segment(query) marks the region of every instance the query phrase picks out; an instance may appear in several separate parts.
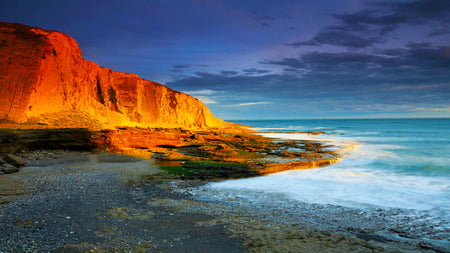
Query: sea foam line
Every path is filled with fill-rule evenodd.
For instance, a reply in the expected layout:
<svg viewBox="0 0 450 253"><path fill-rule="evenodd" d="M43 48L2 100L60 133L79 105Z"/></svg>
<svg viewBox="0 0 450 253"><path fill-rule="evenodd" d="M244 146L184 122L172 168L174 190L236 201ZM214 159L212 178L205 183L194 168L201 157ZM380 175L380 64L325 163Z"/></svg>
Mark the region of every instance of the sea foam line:
<svg viewBox="0 0 450 253"><path fill-rule="evenodd" d="M315 135L304 133L295 134L289 133L259 133L268 138L307 140L323 142L338 146L340 151L344 158L341 162L329 166L307 170L295 170L277 173L262 177L248 179L234 180L212 184L213 188L220 188L240 190L249 190L270 193L281 193L293 199L308 203L340 205L348 207L362 208L371 206L385 208L400 208L422 210L428 210L436 208L449 210L449 205L444 204L449 198L441 197L448 193L448 180L442 180L435 178L422 177L402 175L384 170L378 170L368 166L377 159L392 157L393 153L382 149L378 150L375 145L367 145L363 143L354 142L344 137L335 138L331 136Z"/></svg>

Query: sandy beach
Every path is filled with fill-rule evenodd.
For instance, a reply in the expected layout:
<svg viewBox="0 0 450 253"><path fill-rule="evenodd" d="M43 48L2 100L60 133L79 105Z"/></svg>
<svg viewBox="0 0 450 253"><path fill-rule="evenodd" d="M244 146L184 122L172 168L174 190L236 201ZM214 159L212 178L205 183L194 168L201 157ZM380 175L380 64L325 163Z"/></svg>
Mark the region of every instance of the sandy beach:
<svg viewBox="0 0 450 253"><path fill-rule="evenodd" d="M352 218L356 222L368 213L357 213L331 206L323 207L300 204L285 203L283 198L266 199L262 196L251 201L230 196L226 199L213 197L219 194L204 186L205 182L176 180L148 179L150 175L165 175L150 161L120 154L58 151L37 151L26 155L27 165L18 173L0 176L13 178L15 183L2 191L2 196L9 195L8 202L0 205L0 252L446 252L437 248L427 248L426 244L409 243L372 235L381 220L373 217L366 218L366 228L362 229L355 224L354 231L349 230ZM339 226L346 223L345 229Z"/></svg>

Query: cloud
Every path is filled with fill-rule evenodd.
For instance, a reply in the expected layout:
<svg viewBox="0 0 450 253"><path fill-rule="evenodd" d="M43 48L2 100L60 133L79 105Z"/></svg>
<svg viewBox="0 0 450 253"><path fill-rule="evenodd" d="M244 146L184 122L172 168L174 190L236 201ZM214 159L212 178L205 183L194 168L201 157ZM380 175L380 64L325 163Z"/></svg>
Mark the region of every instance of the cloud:
<svg viewBox="0 0 450 253"><path fill-rule="evenodd" d="M438 36L450 34L450 24L446 23L448 24L443 24L442 27L437 28L432 31L428 34L429 36L436 37ZM450 23L450 20L449 21Z"/></svg>
<svg viewBox="0 0 450 253"><path fill-rule="evenodd" d="M326 28L321 31L310 40L304 41L299 41L291 43L284 44L293 47L310 46L331 45L348 47L355 48L365 48L373 45L382 41L382 39L375 35L367 37L367 35L362 35L358 32L353 31L349 29L344 29L339 26L331 26Z"/></svg>
<svg viewBox="0 0 450 253"><path fill-rule="evenodd" d="M440 46L435 46L429 43L410 43L402 47L387 49L379 49L363 52L312 52L304 53L297 57L287 57L276 60L272 59L263 61L266 66L271 65L285 67L284 72L268 72L255 69L244 69L237 75L230 75L224 71L212 72L199 72L194 75L166 83L173 88L183 90L210 90L220 92L220 97L214 97L215 106L218 110L241 107L250 109L251 105L261 105L272 103L271 107L264 109L278 108L279 112L288 114L305 113L317 114L322 111L335 112L371 112L412 111L412 108L447 108L450 95L450 47ZM276 110L271 113L277 115Z"/></svg>
<svg viewBox="0 0 450 253"><path fill-rule="evenodd" d="M268 60L261 62L264 64L268 64L286 66L292 68L305 68L306 66L302 59L295 58L289 57L291 58L284 58L280 60Z"/></svg>
<svg viewBox="0 0 450 253"><path fill-rule="evenodd" d="M194 96L205 104L215 104L217 103L213 98L205 96Z"/></svg>
<svg viewBox="0 0 450 253"><path fill-rule="evenodd" d="M440 107L436 108L428 107L419 107L415 108L411 111L416 111L433 112L450 112L450 107Z"/></svg>
<svg viewBox="0 0 450 253"><path fill-rule="evenodd" d="M181 73L185 71L183 70L191 67L191 65L185 64L181 65L177 65L173 66L173 67L170 71L170 72L175 73Z"/></svg>
<svg viewBox="0 0 450 253"><path fill-rule="evenodd" d="M212 95L218 93L218 91L207 89L201 89L203 90L187 91L183 91L183 92L188 94L191 95Z"/></svg>
<svg viewBox="0 0 450 253"><path fill-rule="evenodd" d="M270 70L262 69L248 68L250 69L246 69L242 70L243 73L247 75L255 75L266 74L271 72Z"/></svg>
<svg viewBox="0 0 450 253"><path fill-rule="evenodd" d="M234 76L239 74L239 72L235 71L221 71L221 74L227 76Z"/></svg>
<svg viewBox="0 0 450 253"><path fill-rule="evenodd" d="M214 99L216 98L210 95L213 95L219 93L218 91L207 89L202 89L200 90L195 90L181 91L183 92L194 97L195 97L201 101L205 104L215 104L218 102Z"/></svg>
<svg viewBox="0 0 450 253"><path fill-rule="evenodd" d="M272 16L260 16L255 18L258 20L265 21L272 21L276 20L276 18Z"/></svg>
<svg viewBox="0 0 450 253"><path fill-rule="evenodd" d="M275 17L271 16L259 16L254 18L257 19L255 20L261 21L260 24L261 26L265 27L269 27L271 26L271 22L275 21L276 19Z"/></svg>
<svg viewBox="0 0 450 253"><path fill-rule="evenodd" d="M431 84L424 84L426 85L413 86L407 85L403 85L395 87L390 88L390 90L394 91L399 90L409 90L411 89L424 90L439 87L441 87L441 85Z"/></svg>
<svg viewBox="0 0 450 253"><path fill-rule="evenodd" d="M263 105L272 104L272 102L249 102L245 103L242 103L230 105L225 105L222 107L242 107L246 106Z"/></svg>
<svg viewBox="0 0 450 253"><path fill-rule="evenodd" d="M286 45L295 47L310 46L332 45L360 49L367 48L385 42L385 36L389 33L399 28L399 26L407 24L412 25L419 25L433 22L438 23L444 27L448 27L448 23L450 19L450 1L434 0L420 0L416 1L391 2L385 1L368 4L364 10L348 14L332 14L331 16L336 20L336 24L325 27L310 39L288 43ZM450 32L442 29L436 29L429 34L436 36Z"/></svg>
<svg viewBox="0 0 450 253"><path fill-rule="evenodd" d="M187 64L183 65L175 65L174 68L176 69L180 69L189 68L192 66L190 65Z"/></svg>
<svg viewBox="0 0 450 253"><path fill-rule="evenodd" d="M367 74L380 77L385 74L385 82L389 80L397 80L402 78L415 77L415 78L420 76L421 80L442 77L447 80L444 76L446 71L450 71L450 47L444 46L433 46L429 43L410 43L403 48L386 49L363 52L315 52L305 53L296 58L289 57L278 60L271 60L265 61L262 63L283 66L293 69L306 69L310 75L323 74L331 74L337 77L344 75L355 78L359 80L358 75ZM397 75L394 79L392 75ZM417 72L410 72L413 70Z"/></svg>

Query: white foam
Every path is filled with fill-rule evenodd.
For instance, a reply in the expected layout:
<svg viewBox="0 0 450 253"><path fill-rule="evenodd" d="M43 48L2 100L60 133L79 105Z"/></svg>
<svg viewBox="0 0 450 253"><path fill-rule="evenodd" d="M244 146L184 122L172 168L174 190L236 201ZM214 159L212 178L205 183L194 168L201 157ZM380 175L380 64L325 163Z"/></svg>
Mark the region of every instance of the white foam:
<svg viewBox="0 0 450 253"><path fill-rule="evenodd" d="M450 207L448 193L448 186L436 179L427 179L415 177L402 177L402 178L367 172L367 171L355 169L346 169L329 167L318 169L290 171L261 177L220 182L211 184L213 188L233 189L237 190L241 189L272 193L281 193L293 199L309 203L339 205L349 207L358 207L358 208L370 206L427 210L434 208L447 208L450 212Z"/></svg>
<svg viewBox="0 0 450 253"><path fill-rule="evenodd" d="M362 208L366 207L399 208L422 210L438 209L450 212L450 178L403 175L385 169L369 166L376 160L393 161L399 158L396 153L389 150L403 149L407 147L386 144L374 145L358 144L345 137L328 135L313 135L302 133L289 134L277 133L262 134L267 137L275 138L325 141L341 147L358 147L349 152L347 157L341 162L330 166L316 169L290 171L254 178L233 180L210 184L211 187L220 189L249 190L260 192L283 194L293 199L308 203L340 205L342 206Z"/></svg>
<svg viewBox="0 0 450 253"><path fill-rule="evenodd" d="M330 142L334 142L337 144L339 144L343 142L350 142L349 138L344 137L340 137L322 134L312 135L314 134L304 133L261 133L262 136L269 138L292 140L306 140L317 141Z"/></svg>

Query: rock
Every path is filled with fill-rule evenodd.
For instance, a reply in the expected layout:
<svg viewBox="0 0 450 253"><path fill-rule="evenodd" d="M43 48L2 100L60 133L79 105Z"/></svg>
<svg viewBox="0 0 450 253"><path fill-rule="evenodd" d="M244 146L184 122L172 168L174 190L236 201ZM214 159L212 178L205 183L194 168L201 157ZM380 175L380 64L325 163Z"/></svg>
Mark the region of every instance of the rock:
<svg viewBox="0 0 450 253"><path fill-rule="evenodd" d="M5 162L6 162L13 166L17 167L21 167L25 165L26 163L26 161L22 158L13 154L5 154L3 158Z"/></svg>
<svg viewBox="0 0 450 253"><path fill-rule="evenodd" d="M19 171L19 168L11 165L9 164L2 164L4 165L0 165L0 171L1 171L6 174L14 173Z"/></svg>
<svg viewBox="0 0 450 253"><path fill-rule="evenodd" d="M136 74L116 72L84 59L76 41L66 34L23 25L0 22L0 76L2 80L2 89L0 89L0 122L10 122L15 123L32 122L46 126L104 128L112 129L117 126L146 127L174 127L195 128L224 126L225 122L213 116L207 107L197 99L183 93L175 91L161 84L142 79Z"/></svg>

